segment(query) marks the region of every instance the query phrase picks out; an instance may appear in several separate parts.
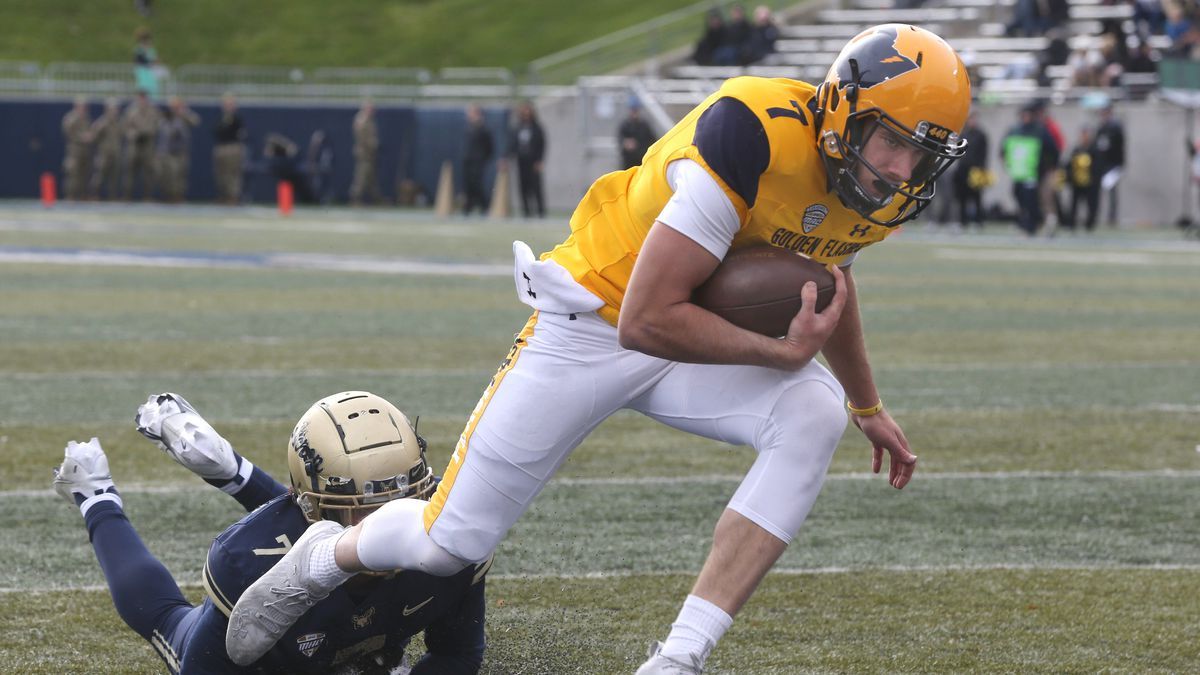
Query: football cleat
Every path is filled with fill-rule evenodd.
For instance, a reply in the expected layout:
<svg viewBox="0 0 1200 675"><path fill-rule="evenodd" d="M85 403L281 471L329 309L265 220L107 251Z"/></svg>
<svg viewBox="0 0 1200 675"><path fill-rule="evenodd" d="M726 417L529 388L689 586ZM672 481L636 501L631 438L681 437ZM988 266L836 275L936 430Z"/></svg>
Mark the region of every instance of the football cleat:
<svg viewBox="0 0 1200 675"><path fill-rule="evenodd" d="M182 396L172 393L163 393L150 396L147 401L138 408L136 419L137 430L144 436L153 441L178 463L202 478L213 480L231 480L238 474L238 462L232 447Z"/></svg>
<svg viewBox="0 0 1200 675"><path fill-rule="evenodd" d="M345 528L333 521L319 521L311 525L279 562L244 591L230 614L226 637L226 647L229 657L239 666L247 666L258 660L271 649L285 632L312 606L327 597L332 588L322 588L312 580L309 567L313 546L332 537L337 537Z"/></svg>
<svg viewBox="0 0 1200 675"><path fill-rule="evenodd" d="M648 660L639 667L634 675L699 675L703 672L700 660L693 655L687 663L675 659L662 654L663 643L656 641L650 645L648 652Z"/></svg>
<svg viewBox="0 0 1200 675"><path fill-rule="evenodd" d="M120 506L121 500L112 480L107 458L97 438L93 437L89 442L81 443L70 441L65 448L63 463L53 471L54 479L52 484L55 491L70 503L81 508L85 514L92 504L105 500L114 501Z"/></svg>

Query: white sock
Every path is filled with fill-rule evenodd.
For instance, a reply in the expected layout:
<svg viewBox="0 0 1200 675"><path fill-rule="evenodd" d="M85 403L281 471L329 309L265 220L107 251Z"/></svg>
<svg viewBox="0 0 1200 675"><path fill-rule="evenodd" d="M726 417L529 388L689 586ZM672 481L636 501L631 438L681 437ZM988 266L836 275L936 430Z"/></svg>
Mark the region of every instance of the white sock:
<svg viewBox="0 0 1200 675"><path fill-rule="evenodd" d="M701 667L712 649L731 625L733 620L726 612L709 601L694 595L689 594L660 652L663 655L684 663L690 663L691 658L697 659Z"/></svg>
<svg viewBox="0 0 1200 675"><path fill-rule="evenodd" d="M312 580L322 588L331 589L337 587L355 574L344 571L336 564L335 555L336 545L341 535L335 537L331 536L316 544L310 552L309 573Z"/></svg>

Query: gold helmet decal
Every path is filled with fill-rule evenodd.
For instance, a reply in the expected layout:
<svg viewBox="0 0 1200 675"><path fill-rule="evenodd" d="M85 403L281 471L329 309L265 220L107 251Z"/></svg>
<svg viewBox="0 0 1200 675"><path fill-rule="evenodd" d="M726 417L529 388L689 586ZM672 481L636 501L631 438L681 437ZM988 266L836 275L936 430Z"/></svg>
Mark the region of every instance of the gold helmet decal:
<svg viewBox="0 0 1200 675"><path fill-rule="evenodd" d="M309 521L328 519L348 523L390 500L412 497L427 498L434 487L432 472L425 459L425 444L403 413L388 401L369 392L349 391L324 398L314 404L297 423L289 440L288 455L289 472L295 498Z"/></svg>

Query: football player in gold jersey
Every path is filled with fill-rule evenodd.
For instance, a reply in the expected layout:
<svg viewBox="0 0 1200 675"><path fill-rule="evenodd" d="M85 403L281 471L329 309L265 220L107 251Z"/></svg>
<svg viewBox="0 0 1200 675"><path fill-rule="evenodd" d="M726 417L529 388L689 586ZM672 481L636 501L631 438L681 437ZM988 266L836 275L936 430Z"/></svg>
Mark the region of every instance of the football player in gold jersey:
<svg viewBox="0 0 1200 675"><path fill-rule="evenodd" d="M851 267L860 249L885 238L929 203L937 177L966 150L961 133L971 100L964 64L944 40L918 27L892 24L870 28L848 42L819 87L784 79L737 78L727 82L650 148L639 166L598 178L576 209L567 241L537 259L521 241L514 244L516 291L535 311L469 418L439 489L428 505L410 500L392 501L354 527L300 540L276 568L243 594L232 618L226 646L235 661L254 660L305 607L296 592L318 597L359 569L415 569L445 576L487 558L568 455L604 419L619 409L631 409L690 433L754 448L758 456L717 523L711 552L665 643L656 643L638 673L699 673L712 647L807 518L849 415L873 446L872 469L879 472L885 450L890 456L889 483L899 490L910 480L917 461L901 429L882 406L869 367ZM803 288L804 305L781 340L737 328L689 300L731 249L766 242L830 264L838 289L828 308L814 314L815 284ZM831 369L813 359L822 351Z"/></svg>

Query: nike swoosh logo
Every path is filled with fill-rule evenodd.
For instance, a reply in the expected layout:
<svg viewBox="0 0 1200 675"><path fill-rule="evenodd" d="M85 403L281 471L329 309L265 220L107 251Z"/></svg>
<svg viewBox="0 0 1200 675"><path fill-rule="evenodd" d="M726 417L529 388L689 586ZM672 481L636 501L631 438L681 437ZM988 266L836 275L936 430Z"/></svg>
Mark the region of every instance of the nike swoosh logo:
<svg viewBox="0 0 1200 675"><path fill-rule="evenodd" d="M424 601L412 607L405 606L402 611L403 616L409 616L418 611L423 607L432 601L435 598L432 596Z"/></svg>

